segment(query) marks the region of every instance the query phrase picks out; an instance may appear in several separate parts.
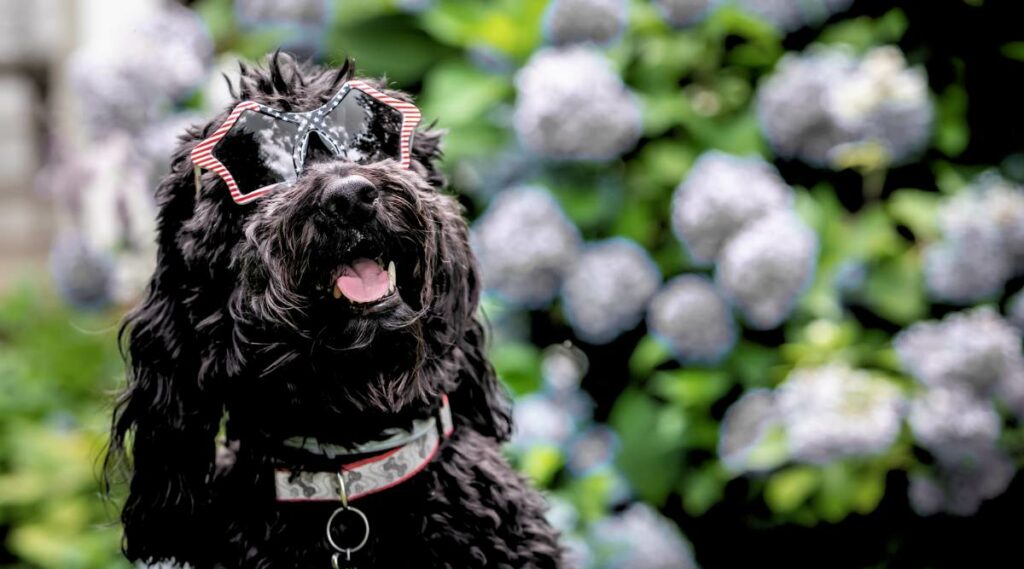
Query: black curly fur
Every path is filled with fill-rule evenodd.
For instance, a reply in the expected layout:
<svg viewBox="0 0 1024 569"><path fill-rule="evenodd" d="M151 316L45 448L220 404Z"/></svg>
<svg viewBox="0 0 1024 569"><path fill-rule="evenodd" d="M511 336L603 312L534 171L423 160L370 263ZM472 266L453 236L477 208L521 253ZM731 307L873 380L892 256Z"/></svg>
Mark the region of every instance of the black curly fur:
<svg viewBox="0 0 1024 569"><path fill-rule="evenodd" d="M280 441L296 434L340 443L356 441L435 410L441 393L450 394L456 430L428 468L404 484L357 502L374 528L368 545L354 560L359 567L558 567L561 555L555 531L544 521L544 501L503 459L498 446L510 433L508 400L484 354L485 331L476 317L480 284L458 201L440 191L445 181L438 169L440 131L426 129L415 135L411 170L389 161L365 166L333 160L314 163L295 184L245 206L233 203L222 180L205 172L197 192L189 151L223 122L228 110L203 127L189 130L173 158L172 170L157 190L160 209L158 265L143 302L127 318L121 333L130 379L114 415L109 465L128 453L132 463L130 493L122 513L125 555L133 561L172 559L198 568L330 567L330 549L324 538L325 521L337 504L280 504L274 498L272 467L283 464L303 470L337 466L321 456L285 454ZM349 64L333 71L274 55L265 67L243 67L236 96L288 110L307 110L323 104L352 73ZM399 295L366 309L333 299L328 288L332 271L361 247L372 247L397 263ZM316 206L327 183L352 173L364 176L381 190L374 219L359 228L328 216ZM226 437L234 451L232 465L217 465L215 439L226 418ZM408 101L402 92L385 91Z"/></svg>

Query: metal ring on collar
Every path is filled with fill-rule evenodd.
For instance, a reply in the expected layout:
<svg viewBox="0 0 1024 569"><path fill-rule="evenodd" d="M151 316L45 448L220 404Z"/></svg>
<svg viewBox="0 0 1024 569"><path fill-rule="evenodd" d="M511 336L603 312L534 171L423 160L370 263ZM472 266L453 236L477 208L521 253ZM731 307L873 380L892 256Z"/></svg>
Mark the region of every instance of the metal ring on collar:
<svg viewBox="0 0 1024 569"><path fill-rule="evenodd" d="M328 542L336 551L346 553L347 555L359 550L364 547L368 540L370 533L370 526L367 518L361 510L353 507L344 506L334 511L328 520L326 528L326 534ZM335 542L331 533L331 528L335 518L342 512L352 512L358 515L364 525L364 535L361 541L356 545L352 547L341 547Z"/></svg>

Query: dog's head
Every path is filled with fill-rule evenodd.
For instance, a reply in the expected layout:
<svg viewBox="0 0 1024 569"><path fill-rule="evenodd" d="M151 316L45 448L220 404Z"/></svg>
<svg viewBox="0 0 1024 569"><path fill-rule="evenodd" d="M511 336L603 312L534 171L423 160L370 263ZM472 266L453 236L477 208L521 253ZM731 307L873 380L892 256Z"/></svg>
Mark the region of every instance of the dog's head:
<svg viewBox="0 0 1024 569"><path fill-rule="evenodd" d="M195 482L210 474L216 432L226 404L240 416L261 417L263 434L307 434L344 416L396 413L409 406L435 404L442 393L450 395L458 426L503 439L509 428L504 398L483 353L483 330L475 317L480 287L459 202L443 192L444 179L438 169L440 131L421 128L412 136L407 166L392 158L355 163L326 148L312 135L297 177L241 204L217 170L198 172L194 159L196 148L216 135L232 111L227 110L208 124L189 130L173 159L172 171L157 190L160 209L158 266L143 303L128 316L123 333L130 364L130 384L114 422L114 449L134 430L135 477L124 519L132 518L131 510L194 509L185 499L170 505L168 484ZM298 63L285 56L273 56L265 66L243 67L235 97L289 114L322 108L352 77L349 65L334 70ZM239 180L254 171L238 167L257 160L239 144L230 159ZM382 80L360 80L394 100L411 102L409 95L388 89ZM188 498L196 489L176 488ZM159 445L160 459L148 457ZM168 448L182 456L167 458Z"/></svg>

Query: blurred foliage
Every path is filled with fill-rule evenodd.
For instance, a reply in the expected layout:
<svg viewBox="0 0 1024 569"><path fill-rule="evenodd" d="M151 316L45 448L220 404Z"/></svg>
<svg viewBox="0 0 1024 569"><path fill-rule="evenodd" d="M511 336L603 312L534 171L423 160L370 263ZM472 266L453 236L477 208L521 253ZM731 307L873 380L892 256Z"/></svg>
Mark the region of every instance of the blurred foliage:
<svg viewBox="0 0 1024 569"><path fill-rule="evenodd" d="M85 568L127 566L120 556L116 507L100 496L98 481L113 391L123 376L113 328L119 316L74 313L54 302L50 294L41 295L36 287L24 284L0 300L0 491L0 536L4 534L8 558L0 557L0 566Z"/></svg>

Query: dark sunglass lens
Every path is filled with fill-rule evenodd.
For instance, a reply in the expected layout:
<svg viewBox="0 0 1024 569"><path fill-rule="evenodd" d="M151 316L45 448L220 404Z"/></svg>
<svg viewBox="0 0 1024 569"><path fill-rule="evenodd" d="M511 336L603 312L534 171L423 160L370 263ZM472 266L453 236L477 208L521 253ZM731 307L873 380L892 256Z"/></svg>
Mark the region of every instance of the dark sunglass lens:
<svg viewBox="0 0 1024 569"><path fill-rule="evenodd" d="M370 163L389 158L401 160L400 136L402 125L402 116L400 112L357 89L352 89L330 114L327 121L327 132L340 144L342 156L347 160L359 163Z"/></svg>
<svg viewBox="0 0 1024 569"><path fill-rule="evenodd" d="M298 128L296 124L276 119L258 112L248 110L243 112L224 138L220 140L214 148L213 154L224 166L236 181L240 192L244 195L268 186L280 183L293 181L296 176L293 158L294 141Z"/></svg>

